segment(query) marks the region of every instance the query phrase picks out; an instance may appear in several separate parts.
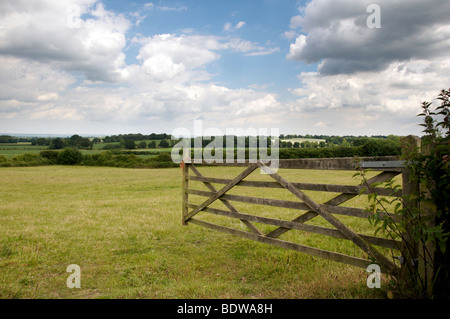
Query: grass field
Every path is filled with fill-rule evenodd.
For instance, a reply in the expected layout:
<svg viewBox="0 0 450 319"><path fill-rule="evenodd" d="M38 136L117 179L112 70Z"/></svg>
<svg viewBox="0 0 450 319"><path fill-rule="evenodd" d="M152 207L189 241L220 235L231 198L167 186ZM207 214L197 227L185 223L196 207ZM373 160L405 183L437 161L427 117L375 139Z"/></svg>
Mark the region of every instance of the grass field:
<svg viewBox="0 0 450 319"><path fill-rule="evenodd" d="M2 143L0 146L0 155L4 155L8 158L12 158L15 156L25 154L27 153L32 154L38 154L44 150L48 150L48 146L43 146L31 145L31 143ZM102 148L109 143L100 143L94 144L93 150L80 149L81 152L86 155L90 155L105 152ZM144 149L137 149L134 151L138 152L142 151L143 152L166 152L170 153L172 148L157 148L153 149L149 148ZM136 155L143 158L151 158L157 155L140 154Z"/></svg>
<svg viewBox="0 0 450 319"><path fill-rule="evenodd" d="M369 289L366 285L368 273L362 269L274 247L201 228L195 225L181 226L181 169L130 169L95 167L48 166L44 167L0 168L0 298L244 298L277 298L289 299L312 298L384 298L386 294L385 285L380 289ZM331 176L315 171L285 172L289 178L343 180L356 184L351 172L341 172ZM71 263L81 267L81 289L69 289L66 284L69 274L66 270ZM222 175L236 175L240 168L223 168ZM369 223L364 220L354 227L363 227ZM305 234L304 240L311 241L315 236ZM206 172L214 168L203 168ZM338 242L331 245L339 246Z"/></svg>
<svg viewBox="0 0 450 319"><path fill-rule="evenodd" d="M31 145L31 143L4 143L0 144L0 155L3 155L7 157L7 158L11 158L17 155L21 155L26 153L35 154L39 154L39 152L49 148L46 146L37 146Z"/></svg>

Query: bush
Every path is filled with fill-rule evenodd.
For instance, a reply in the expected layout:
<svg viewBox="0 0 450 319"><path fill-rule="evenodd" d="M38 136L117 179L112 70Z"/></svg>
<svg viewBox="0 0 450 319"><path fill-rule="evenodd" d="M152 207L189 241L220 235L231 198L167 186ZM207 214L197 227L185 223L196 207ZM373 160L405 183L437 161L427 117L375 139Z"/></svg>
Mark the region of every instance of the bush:
<svg viewBox="0 0 450 319"><path fill-rule="evenodd" d="M27 153L26 154L18 155L13 157L12 160L12 166L33 166L48 165L50 160L43 158L37 154L33 154Z"/></svg>
<svg viewBox="0 0 450 319"><path fill-rule="evenodd" d="M112 161L113 156L111 152L110 151L106 151L98 154L89 155L85 155L83 156L82 165L91 166L114 166L113 163L113 159Z"/></svg>
<svg viewBox="0 0 450 319"><path fill-rule="evenodd" d="M370 213L369 221L375 226L375 234L381 231L393 238L402 240L403 251L408 259L404 261L402 272L394 273L392 277L400 294L408 297L446 299L450 298L450 251L449 247L450 227L450 203L448 199L450 187L450 90L441 90L438 99L442 103L432 111L430 102L422 102L422 112L418 115L424 117L423 127L425 135L421 139L419 148L416 138L406 137L404 141L402 158L410 173L409 179L415 187L410 187L411 191L398 197L394 196L389 199L380 196L370 188L381 185L392 194L402 190L402 184L397 182L393 178L383 183L368 184L366 171L360 168L363 185L370 190L369 204L365 211ZM382 150L377 143L367 144L362 147L366 147L366 152L373 152L377 155ZM388 141L391 151L395 151L397 147L397 141ZM393 215L399 217L394 220Z"/></svg>
<svg viewBox="0 0 450 319"><path fill-rule="evenodd" d="M161 153L155 157L154 160L160 162L172 162L172 159L170 154L168 153Z"/></svg>
<svg viewBox="0 0 450 319"><path fill-rule="evenodd" d="M12 164L8 159L6 156L2 155L0 155L0 167L8 167L12 166Z"/></svg>
<svg viewBox="0 0 450 319"><path fill-rule="evenodd" d="M76 148L66 148L60 152L59 153L57 159L57 163L63 165L73 165L80 164L83 158L83 156L81 152Z"/></svg>
<svg viewBox="0 0 450 319"><path fill-rule="evenodd" d="M131 154L132 155L117 155L113 157L113 160L114 166L119 167L126 167L130 168L137 167L142 161L143 160L135 155Z"/></svg>
<svg viewBox="0 0 450 319"><path fill-rule="evenodd" d="M39 153L42 158L45 158L49 160L51 164L57 164L58 157L59 153L59 151L53 150L44 150Z"/></svg>
<svg viewBox="0 0 450 319"><path fill-rule="evenodd" d="M128 149L135 149L136 147L135 141L131 140L125 140L124 145L125 148Z"/></svg>

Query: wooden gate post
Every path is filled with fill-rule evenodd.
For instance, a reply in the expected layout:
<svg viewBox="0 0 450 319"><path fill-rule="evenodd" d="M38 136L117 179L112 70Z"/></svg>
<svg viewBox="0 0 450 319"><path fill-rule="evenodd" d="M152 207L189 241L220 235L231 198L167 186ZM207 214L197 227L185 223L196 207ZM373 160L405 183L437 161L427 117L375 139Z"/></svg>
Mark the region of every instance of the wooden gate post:
<svg viewBox="0 0 450 319"><path fill-rule="evenodd" d="M424 256L419 259L419 274L423 279L427 294L429 298L433 297L434 266L435 242L433 241L429 241L426 243L420 243L419 248L419 255ZM426 227L435 227L436 207L434 204L424 202L420 204L420 208L423 213L423 219ZM436 146L428 141L427 142L426 137L421 139L421 151L422 155L431 155L435 147ZM431 189L426 189L423 185L419 185L421 192L425 194L429 198Z"/></svg>
<svg viewBox="0 0 450 319"><path fill-rule="evenodd" d="M406 230L403 236L403 240L401 249L401 253L403 258L403 262L401 266L402 280L407 283L407 286L412 286L417 280L421 280L417 276L418 248L418 244L413 237L410 225L409 223L405 225ZM413 173L407 165L402 169L402 186L404 203L405 209L414 210L419 208L418 202L414 194L419 194L419 181L413 178ZM402 156L407 159L420 148L420 139L416 136L411 135L402 139Z"/></svg>
<svg viewBox="0 0 450 319"><path fill-rule="evenodd" d="M185 217L188 213L188 187L189 179L188 181L189 173L189 169L188 165L190 165L190 160L189 156L185 151L183 148L183 160L181 164L182 176L182 225L187 225L187 223Z"/></svg>
<svg viewBox="0 0 450 319"><path fill-rule="evenodd" d="M406 232L404 235L404 241L402 250L402 254L406 262L402 265L404 278L408 282L415 281L430 299L433 295L434 261L435 246L432 241L425 243L416 241L412 235L410 225L406 223ZM420 182L416 176L415 178L410 168L405 167L403 171L403 195L406 195L405 204L411 211L419 209L420 217L426 227L433 227L435 222L436 207L423 201L419 202L417 198L420 193L428 192ZM429 155L432 151L433 145L424 143L424 140L414 136L409 136L403 139L403 155L408 161L409 155L418 151L424 155Z"/></svg>

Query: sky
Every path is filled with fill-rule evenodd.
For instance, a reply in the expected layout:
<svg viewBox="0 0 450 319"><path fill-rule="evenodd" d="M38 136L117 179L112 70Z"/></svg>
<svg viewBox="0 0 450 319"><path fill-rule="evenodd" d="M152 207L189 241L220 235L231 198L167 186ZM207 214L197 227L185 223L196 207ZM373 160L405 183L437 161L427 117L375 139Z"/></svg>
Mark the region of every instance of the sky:
<svg viewBox="0 0 450 319"><path fill-rule="evenodd" d="M435 102L439 92L450 87L450 0L227 0L156 1L80 0L1 0L0 5L0 133L19 134L108 135L134 133L170 133L183 128L192 133L200 120L204 129L209 128L224 132L228 129L278 129L281 134L318 135L421 135L419 112L423 101Z"/></svg>

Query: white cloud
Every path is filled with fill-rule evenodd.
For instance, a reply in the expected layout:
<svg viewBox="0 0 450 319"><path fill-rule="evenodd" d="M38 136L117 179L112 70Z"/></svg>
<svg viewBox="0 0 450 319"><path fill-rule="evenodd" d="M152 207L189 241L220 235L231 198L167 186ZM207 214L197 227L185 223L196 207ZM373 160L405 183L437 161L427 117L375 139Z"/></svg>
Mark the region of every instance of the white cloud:
<svg viewBox="0 0 450 319"><path fill-rule="evenodd" d="M241 21L234 25L233 27L233 24L229 22L225 23L223 29L225 32L229 32L238 30L245 26L246 24L246 22L245 21Z"/></svg>
<svg viewBox="0 0 450 319"><path fill-rule="evenodd" d="M287 104L290 110L299 114L303 123L314 122L317 129L335 130L336 134L356 134L361 131L367 134L389 134L393 132L400 134L419 133L420 129L416 115L421 112L420 105L423 100L433 101L441 89L448 87L450 68L450 60L442 54L450 49L450 25L447 14L450 10L450 3L413 1L403 2L381 1L377 2L381 9L381 29L371 29L367 27L367 7L372 1L361 1L357 3L347 0L330 1L322 0L313 0L300 10L300 15L291 18L289 30L285 32L286 38L298 32L286 58L317 65L316 72L303 72L298 76L302 86L290 90L297 99Z"/></svg>
<svg viewBox="0 0 450 319"><path fill-rule="evenodd" d="M276 52L280 52L280 48L276 47L277 48L272 48L266 49L262 48L261 47L259 51L251 52L244 55L248 56L257 56L268 55L272 54Z"/></svg>
<svg viewBox="0 0 450 319"><path fill-rule="evenodd" d="M292 82L291 95L286 97L271 93L267 85L250 85L246 88L229 88L215 81L213 71L222 57L231 51L245 57L267 55L283 51L269 40L263 45L240 37L234 32L246 27L245 21L225 23L222 36L197 34L194 29L185 28L183 34L129 34L132 24L139 25L151 10L182 12L187 7L164 7L149 2L126 16L109 11L97 0L58 1L46 0L33 2L5 0L0 3L0 125L11 128L13 121L44 123L51 120L62 127L75 128L87 125L96 128L111 123L116 127L127 125L137 131L158 129L168 132L174 125L188 127L198 118L215 127L268 127L292 128L292 133L357 134L383 134L409 132L423 100L432 100L442 88L449 87L450 60L444 56L450 47L450 25L441 17L445 14L428 8L419 1L399 3L400 12L387 1L381 0L382 28L377 30L366 28L365 2L313 0L290 20L290 29L281 35L291 40L288 56L289 60L317 64L317 71L298 74L299 84ZM272 83L270 87L273 91L279 86ZM442 4L443 12L448 4ZM421 20L415 23L418 14Z"/></svg>
<svg viewBox="0 0 450 319"><path fill-rule="evenodd" d="M23 102L34 102L37 100L56 100L60 92L64 92L69 86L75 82L75 78L65 72L63 72L49 65L33 61L28 61L17 58L11 57L0 56L0 101L4 101L13 100Z"/></svg>
<svg viewBox="0 0 450 319"><path fill-rule="evenodd" d="M236 24L235 28L238 29L239 29L246 25L246 22L242 21L240 21L240 22Z"/></svg>
<svg viewBox="0 0 450 319"><path fill-rule="evenodd" d="M158 6L157 9L163 11L174 11L179 12L188 10L189 9L185 6L174 7L162 6Z"/></svg>
<svg viewBox="0 0 450 319"><path fill-rule="evenodd" d="M232 28L232 24L228 22L224 24L223 30L226 31L230 31Z"/></svg>
<svg viewBox="0 0 450 319"><path fill-rule="evenodd" d="M297 32L294 30L290 30L283 32L283 37L284 37L289 40L293 40L292 39L297 37Z"/></svg>
<svg viewBox="0 0 450 319"><path fill-rule="evenodd" d="M231 124L233 120L253 122L257 119L267 121L274 117L268 114L275 112L279 105L276 96L264 92L247 89L230 89L222 86L204 82L212 77L206 70L207 65L218 59L222 50L230 50L242 52L261 49L251 42L214 36L184 35L163 34L133 40L141 46L138 56L138 63L130 65L121 64L117 67L122 73L121 81L115 86L103 86L102 82L80 81L62 68L62 64L56 63L52 66L44 61L31 61L23 57L12 57L0 56L0 117L4 119L12 118L37 121L59 120L80 125L108 122L117 125L127 124L142 128L157 120L167 132L167 123L192 121L201 116L208 121L212 121L217 125ZM103 47L110 45L111 39L95 40L97 23L85 30L90 36L82 40L84 45L101 57Z"/></svg>
<svg viewBox="0 0 450 319"><path fill-rule="evenodd" d="M433 101L441 89L448 86L450 59L439 61L439 68L434 61L416 60L404 63L397 62L391 63L383 72L357 72L350 75L344 74L322 76L317 72L306 72L299 75L302 86L291 91L298 98L289 105L292 112L297 112L304 115L316 116L319 121L332 127L331 123L339 123L344 129L341 134L355 134L359 131L367 132L371 130L375 134L381 134L375 132L395 132L402 133L411 132L410 124L418 123L417 115L421 110L420 106L422 101Z"/></svg>
<svg viewBox="0 0 450 319"><path fill-rule="evenodd" d="M125 33L131 24L121 15L117 15L105 9L103 5L93 0L64 1L48 0L30 3L5 0L1 2L0 7L2 14L2 28L0 28L0 54L9 55L52 64L68 71L82 71L90 80L113 81L120 80L121 70L124 66L124 55L122 51L126 43Z"/></svg>
<svg viewBox="0 0 450 319"><path fill-rule="evenodd" d="M425 1L410 1L398 2L386 0L377 1L381 11L381 29L372 29L367 26L367 20L370 15L366 10L371 1L367 0L356 2L349 0L338 0L334 1L314 0L301 9L301 15L292 17L289 34L298 29L303 33L296 38L295 43L291 44L288 58L309 63L321 63L319 73L328 75L345 73L349 74L360 71L382 71L392 62L443 57L450 49L450 24L447 19L450 11L450 2L444 2L439 0Z"/></svg>

